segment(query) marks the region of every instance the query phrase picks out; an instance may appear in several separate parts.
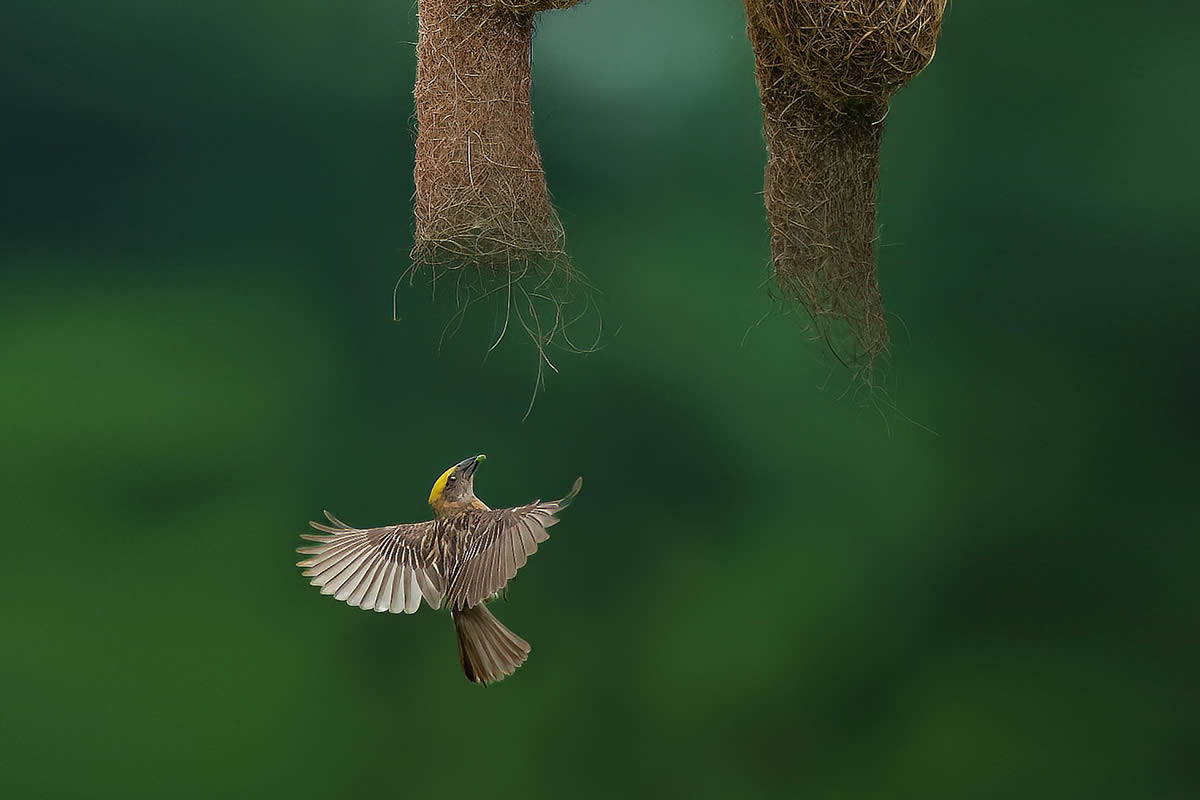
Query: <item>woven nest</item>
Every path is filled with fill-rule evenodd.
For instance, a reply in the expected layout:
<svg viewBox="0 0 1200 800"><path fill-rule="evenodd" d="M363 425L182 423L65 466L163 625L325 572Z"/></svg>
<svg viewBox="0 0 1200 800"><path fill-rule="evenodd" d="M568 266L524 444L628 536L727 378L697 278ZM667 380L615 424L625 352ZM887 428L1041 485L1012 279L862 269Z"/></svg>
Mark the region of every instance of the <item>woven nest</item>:
<svg viewBox="0 0 1200 800"><path fill-rule="evenodd" d="M931 61L947 0L745 0L749 36L755 52L757 77L764 109L764 131L768 153L764 192L770 230L773 273L782 295L805 306L817 329L842 361L865 368L888 351L888 334L875 271L876 197L880 139L890 97Z"/></svg>
<svg viewBox="0 0 1200 800"><path fill-rule="evenodd" d="M460 312L475 301L497 293L508 299L503 330L508 330L509 314L515 312L544 355L544 348L565 326L563 308L579 288L587 287L566 256L564 229L551 201L531 121L531 52L535 12L572 6L576 0L418 0L417 76L414 89L417 123L415 182L415 227L408 281L429 267L434 285L452 272Z"/></svg>
<svg viewBox="0 0 1200 800"><path fill-rule="evenodd" d="M540 155L533 133L530 101L533 12L571 4L567 2L533 2L513 0L420 0L415 95L418 132L416 145L414 262L449 267L472 266L499 269L561 259L564 242L563 228L549 197Z"/></svg>

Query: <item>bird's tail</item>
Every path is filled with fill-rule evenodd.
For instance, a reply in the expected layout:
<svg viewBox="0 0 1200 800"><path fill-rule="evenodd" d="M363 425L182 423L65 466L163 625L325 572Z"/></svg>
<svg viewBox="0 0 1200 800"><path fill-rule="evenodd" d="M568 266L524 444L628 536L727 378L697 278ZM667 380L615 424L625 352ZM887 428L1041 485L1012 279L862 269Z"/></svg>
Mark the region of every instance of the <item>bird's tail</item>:
<svg viewBox="0 0 1200 800"><path fill-rule="evenodd" d="M528 643L508 629L482 603L473 607L454 611L453 616L456 627L460 661L467 678L474 682L485 684L501 680L516 670L526 659L531 649Z"/></svg>

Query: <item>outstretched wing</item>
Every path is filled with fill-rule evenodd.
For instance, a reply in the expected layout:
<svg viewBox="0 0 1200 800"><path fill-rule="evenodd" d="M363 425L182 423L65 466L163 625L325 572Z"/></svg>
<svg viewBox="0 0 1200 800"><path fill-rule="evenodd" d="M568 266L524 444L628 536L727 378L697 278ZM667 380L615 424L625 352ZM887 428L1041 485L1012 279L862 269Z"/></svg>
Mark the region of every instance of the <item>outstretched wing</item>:
<svg viewBox="0 0 1200 800"><path fill-rule="evenodd" d="M317 546L301 547L296 551L311 557L297 563L314 586L321 586L321 592L367 610L413 613L419 608L422 597L434 610L442 605L443 583L436 566L436 521L367 529L357 529L345 524L326 511L330 525L310 521L311 527L328 535L303 534L301 538L321 543Z"/></svg>
<svg viewBox="0 0 1200 800"><path fill-rule="evenodd" d="M454 610L477 605L504 587L537 549L537 545L549 538L548 529L559 521L556 514L571 503L581 487L581 477L562 500L546 502L536 501L528 505L506 509L469 512L444 521L461 527L449 534L457 543L447 567L446 605Z"/></svg>

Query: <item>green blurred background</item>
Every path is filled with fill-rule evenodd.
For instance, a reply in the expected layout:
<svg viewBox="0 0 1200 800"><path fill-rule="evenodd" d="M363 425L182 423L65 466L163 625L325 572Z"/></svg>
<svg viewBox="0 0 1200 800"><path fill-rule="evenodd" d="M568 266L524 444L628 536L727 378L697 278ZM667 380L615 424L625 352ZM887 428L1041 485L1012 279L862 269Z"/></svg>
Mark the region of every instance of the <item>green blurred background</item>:
<svg viewBox="0 0 1200 800"><path fill-rule="evenodd" d="M598 286L611 338L598 354L564 357L525 423L535 359L519 336L484 361L494 319L482 311L437 354L446 308L420 288L401 290L393 323L392 290L411 243L413 0L264 0L183 5L114 1L16 4L0 32L4 163L0 300L0 473L8 515L0 622L0 792L6 797L599 797L1195 797L1197 485L1197 195L1195 5L1087 2L955 3L933 66L894 100L881 176L881 279L896 338L887 395L904 415L874 408L767 297L760 113L741 6L736 0L599 0L543 18L535 48L535 117L540 143L576 260ZM561 494L580 473L587 485L567 521L518 578L498 616L535 645L529 663L508 681L483 690L462 679L448 617L371 615L321 597L294 569L296 537L324 507L360 525L423 518L428 487L446 465L487 451L477 488L494 506Z"/></svg>

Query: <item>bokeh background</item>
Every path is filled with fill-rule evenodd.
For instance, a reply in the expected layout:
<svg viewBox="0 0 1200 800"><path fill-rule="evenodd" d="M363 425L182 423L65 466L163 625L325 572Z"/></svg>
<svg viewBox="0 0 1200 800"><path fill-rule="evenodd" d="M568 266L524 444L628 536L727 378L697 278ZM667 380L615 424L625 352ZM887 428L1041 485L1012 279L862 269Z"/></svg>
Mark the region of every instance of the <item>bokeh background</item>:
<svg viewBox="0 0 1200 800"><path fill-rule="evenodd" d="M564 357L524 423L536 362L519 336L484 360L495 319L483 310L437 351L448 308L419 285L391 297L410 245L415 5L411 0L245 0L192 5L115 1L16 4L0 29L4 161L0 303L0 476L7 516L0 595L0 794L6 797L715 797L1196 797L1197 631L1197 211L1196 6L1176 3L1061 2L954 3L933 66L896 98L888 121L881 181L881 280L896 339L884 396L845 391L845 376L767 296L760 115L741 5L734 0L599 0L543 18L535 48L535 125L575 259L599 287L609 336L600 353ZM446 615L371 615L321 597L294 569L296 537L324 507L360 525L422 518L429 486L445 465L487 451L477 488L494 506L557 495L585 475L580 501L516 582L498 616L535 645L530 661L509 681L481 690L462 679Z"/></svg>

